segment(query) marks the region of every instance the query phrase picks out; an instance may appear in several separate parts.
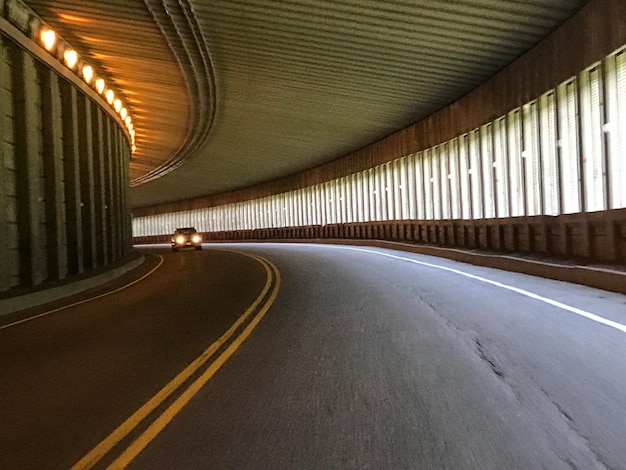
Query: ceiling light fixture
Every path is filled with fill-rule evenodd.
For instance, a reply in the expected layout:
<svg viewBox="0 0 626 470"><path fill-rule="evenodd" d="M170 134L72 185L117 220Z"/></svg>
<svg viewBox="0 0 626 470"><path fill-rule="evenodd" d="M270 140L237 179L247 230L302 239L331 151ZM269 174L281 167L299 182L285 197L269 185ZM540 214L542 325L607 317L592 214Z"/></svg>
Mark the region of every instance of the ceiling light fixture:
<svg viewBox="0 0 626 470"><path fill-rule="evenodd" d="M96 89L99 94L102 94L104 91L105 87L105 83L103 79L99 78L98 80L97 78L95 85L96 85Z"/></svg>
<svg viewBox="0 0 626 470"><path fill-rule="evenodd" d="M54 47L56 43L56 33L52 30L47 28L41 29L40 37L45 49L50 52L51 52Z"/></svg>
<svg viewBox="0 0 626 470"><path fill-rule="evenodd" d="M74 68L78 61L78 55L76 51L72 49L69 49L64 52L63 56L66 64L70 69Z"/></svg>
<svg viewBox="0 0 626 470"><path fill-rule="evenodd" d="M94 72L92 67L88 65L84 65L86 66L83 66L82 71L83 77L86 83L89 84L94 76Z"/></svg>

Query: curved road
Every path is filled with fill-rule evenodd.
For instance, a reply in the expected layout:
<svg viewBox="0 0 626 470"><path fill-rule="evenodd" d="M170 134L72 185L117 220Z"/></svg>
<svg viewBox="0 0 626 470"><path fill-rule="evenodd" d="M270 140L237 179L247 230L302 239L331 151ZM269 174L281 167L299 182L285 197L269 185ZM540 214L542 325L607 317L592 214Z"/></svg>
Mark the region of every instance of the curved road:
<svg viewBox="0 0 626 470"><path fill-rule="evenodd" d="M0 468L61 468L212 469L626 469L626 296L590 288L463 264L438 258L381 249L315 245L244 244L238 245L206 245L202 252L169 253L165 247L148 249L147 272L163 262L147 279L118 292L14 326L6 326L22 317L0 317ZM129 282L124 279L87 295L94 296Z"/></svg>

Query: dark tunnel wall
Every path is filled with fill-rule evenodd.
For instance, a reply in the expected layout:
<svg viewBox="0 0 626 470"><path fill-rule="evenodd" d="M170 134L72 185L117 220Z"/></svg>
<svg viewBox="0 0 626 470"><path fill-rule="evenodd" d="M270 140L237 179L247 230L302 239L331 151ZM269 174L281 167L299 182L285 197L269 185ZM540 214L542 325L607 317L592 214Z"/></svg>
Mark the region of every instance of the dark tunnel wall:
<svg viewBox="0 0 626 470"><path fill-rule="evenodd" d="M56 60L7 19L0 18L0 292L4 297L18 291L62 280L107 265L124 257L131 249L131 230L127 196L130 147L126 134L117 119L106 109L105 102L78 80ZM4 15L17 14L7 8L3 10ZM32 28L32 22L24 22L25 29Z"/></svg>

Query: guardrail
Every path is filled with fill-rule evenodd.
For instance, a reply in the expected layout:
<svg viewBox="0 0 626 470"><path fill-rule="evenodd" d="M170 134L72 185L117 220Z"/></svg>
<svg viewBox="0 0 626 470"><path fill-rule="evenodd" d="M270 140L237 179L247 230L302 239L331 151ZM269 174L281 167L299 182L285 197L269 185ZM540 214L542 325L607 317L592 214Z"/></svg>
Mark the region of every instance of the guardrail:
<svg viewBox="0 0 626 470"><path fill-rule="evenodd" d="M484 250L496 252L523 253L572 259L583 259L593 262L626 263L626 208L592 213L580 213L555 216L541 216L472 220L407 220L336 224L217 232L207 232L203 234L205 241L312 240L316 239L369 240L380 240ZM152 236L134 237L134 243L169 243L170 234Z"/></svg>

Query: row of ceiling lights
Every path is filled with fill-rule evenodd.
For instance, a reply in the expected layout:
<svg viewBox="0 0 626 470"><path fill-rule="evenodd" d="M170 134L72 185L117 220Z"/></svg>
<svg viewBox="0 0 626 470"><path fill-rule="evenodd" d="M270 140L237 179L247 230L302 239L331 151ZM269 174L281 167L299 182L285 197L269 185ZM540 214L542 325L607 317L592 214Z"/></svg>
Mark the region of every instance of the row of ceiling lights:
<svg viewBox="0 0 626 470"><path fill-rule="evenodd" d="M118 114L124 123L130 136L132 153L136 152L135 137L135 132L132 120L127 109L119 98L116 98L113 90L107 87L104 79L96 76L95 72L92 66L81 60L77 52L70 48L57 47L58 43L58 38L56 32L48 27L45 26L40 29L39 38L41 45L50 53L54 55L66 65L71 70L81 77L86 84L96 90Z"/></svg>
<svg viewBox="0 0 626 470"><path fill-rule="evenodd" d="M129 112L120 99L115 97L114 91L108 88L104 79L96 75L93 67L81 59L76 51L71 48L69 44L59 38L55 31L43 23L41 19L21 0L0 0L0 16L4 17L12 24L41 45L45 50L71 70L90 87L103 97L119 116L126 127L130 137L132 153L136 152L135 137L135 130Z"/></svg>

